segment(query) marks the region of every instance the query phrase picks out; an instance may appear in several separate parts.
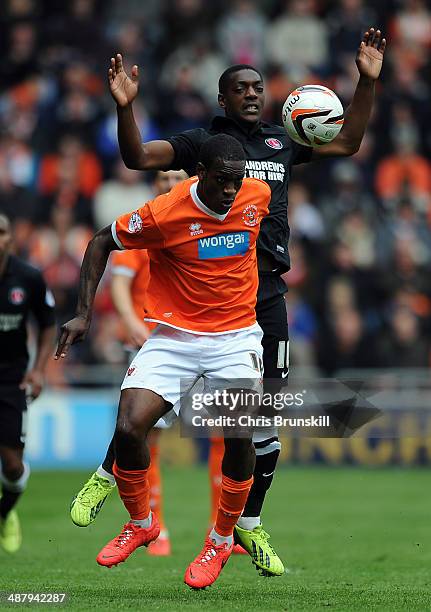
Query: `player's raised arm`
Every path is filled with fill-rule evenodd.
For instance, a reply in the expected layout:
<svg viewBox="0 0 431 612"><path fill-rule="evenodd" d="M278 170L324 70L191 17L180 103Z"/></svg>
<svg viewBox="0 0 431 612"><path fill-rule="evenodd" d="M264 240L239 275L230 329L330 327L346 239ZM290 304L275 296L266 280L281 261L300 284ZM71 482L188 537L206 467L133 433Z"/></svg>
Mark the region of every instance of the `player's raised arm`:
<svg viewBox="0 0 431 612"><path fill-rule="evenodd" d="M105 269L108 258L111 251L119 248L112 237L111 226L107 226L95 234L88 244L81 267L81 271L79 283L78 301L76 317L62 326L57 348L55 355L55 359L64 358L72 344L84 339L90 326L94 299L98 285Z"/></svg>
<svg viewBox="0 0 431 612"><path fill-rule="evenodd" d="M137 65L133 65L130 78L125 71L121 54L111 58L108 73L108 81L111 93L117 105L118 125L118 138L121 155L126 166L131 169L142 170L154 169L161 170L168 169L173 161L174 157L173 147L166 141L151 141L147 143L142 143L140 132L134 117L132 104L137 95L139 86L139 70Z"/></svg>
<svg viewBox="0 0 431 612"><path fill-rule="evenodd" d="M345 118L343 127L338 136L330 143L313 150L313 159L330 156L347 156L352 155L358 151L368 122L374 100L375 82L379 76L381 71L386 43L386 39L382 37L381 31L370 28L364 35L359 47L356 58L356 63L360 76L352 102L345 112Z"/></svg>

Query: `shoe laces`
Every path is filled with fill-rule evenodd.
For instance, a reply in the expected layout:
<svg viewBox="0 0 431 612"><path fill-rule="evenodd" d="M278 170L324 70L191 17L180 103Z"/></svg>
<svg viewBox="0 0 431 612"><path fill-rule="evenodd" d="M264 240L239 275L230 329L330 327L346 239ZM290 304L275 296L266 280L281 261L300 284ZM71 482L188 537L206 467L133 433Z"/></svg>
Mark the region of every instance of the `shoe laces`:
<svg viewBox="0 0 431 612"><path fill-rule="evenodd" d="M81 491L79 495L79 500L81 504L85 506L92 507L97 500L98 502L98 494L100 489L106 494L105 488L102 483L99 479L94 478L85 484Z"/></svg>
<svg viewBox="0 0 431 612"><path fill-rule="evenodd" d="M275 551L271 545L268 540L269 540L271 536L262 528L261 528L259 533L260 537L264 540L269 548L273 554L276 554Z"/></svg>
<svg viewBox="0 0 431 612"><path fill-rule="evenodd" d="M214 544L210 541L208 541L205 545L198 560L198 563L207 563L211 561L216 557L217 553L216 545Z"/></svg>
<svg viewBox="0 0 431 612"><path fill-rule="evenodd" d="M131 524L126 523L123 528L122 532L116 537L114 541L114 545L120 548L121 548L127 545L130 541L133 536L134 532L133 528L129 525Z"/></svg>

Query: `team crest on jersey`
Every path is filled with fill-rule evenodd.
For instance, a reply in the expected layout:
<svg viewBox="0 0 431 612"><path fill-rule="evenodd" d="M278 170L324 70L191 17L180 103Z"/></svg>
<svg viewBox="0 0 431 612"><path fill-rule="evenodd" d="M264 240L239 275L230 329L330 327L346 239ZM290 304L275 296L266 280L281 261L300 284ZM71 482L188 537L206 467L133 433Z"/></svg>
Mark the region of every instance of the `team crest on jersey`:
<svg viewBox="0 0 431 612"><path fill-rule="evenodd" d="M127 376L132 376L136 371L136 367L134 366L132 366L128 368L127 372Z"/></svg>
<svg viewBox="0 0 431 612"><path fill-rule="evenodd" d="M189 227L190 232L190 236L194 236L202 234L204 232L200 223L196 222L192 223L191 223Z"/></svg>
<svg viewBox="0 0 431 612"><path fill-rule="evenodd" d="M22 304L25 300L26 295L25 290L21 287L13 287L9 292L9 301L14 305L18 305Z"/></svg>
<svg viewBox="0 0 431 612"><path fill-rule="evenodd" d="M139 214L140 213L134 212L131 216L129 220L128 229L129 233L138 233L142 230L143 222L142 224L142 219Z"/></svg>
<svg viewBox="0 0 431 612"><path fill-rule="evenodd" d="M267 138L266 140L265 138L265 143L268 147L279 150L280 148L281 150L283 146L281 141L276 138Z"/></svg>
<svg viewBox="0 0 431 612"><path fill-rule="evenodd" d="M242 215L242 219L245 224L246 225L251 227L256 226L259 222L259 217L258 208L254 205L250 203L243 211Z"/></svg>

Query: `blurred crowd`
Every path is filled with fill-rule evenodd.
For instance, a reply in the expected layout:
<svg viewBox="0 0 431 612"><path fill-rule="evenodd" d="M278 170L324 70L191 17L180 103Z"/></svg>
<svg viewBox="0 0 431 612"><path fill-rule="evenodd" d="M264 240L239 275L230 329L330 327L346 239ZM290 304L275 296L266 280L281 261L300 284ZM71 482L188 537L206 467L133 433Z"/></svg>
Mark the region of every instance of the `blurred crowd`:
<svg viewBox="0 0 431 612"><path fill-rule="evenodd" d="M345 106L349 105L357 80L355 53L365 28L375 25L383 30L388 46L373 115L360 151L352 158L295 166L289 192L292 270L287 274L292 363L318 368L325 374L356 367L426 367L430 365L431 263L431 128L429 120L431 77L431 9L427 0L145 0L2 0L0 7L0 209L13 220L16 252L41 268L57 299L59 323L68 319L74 312L80 263L86 245L94 230L109 224L118 215L152 197L154 177L126 169L120 159L117 143L115 106L108 91L106 76L110 57L117 51L124 54L127 71L135 62L140 68L140 92L135 109L143 140L166 137L182 130L206 126L217 109L217 84L220 73L232 63L251 63L262 69L266 78L267 100L265 119L280 124L282 103L297 84L321 83L336 91ZM120 363L123 359L117 320L110 298L108 273L97 299L91 342L75 352L75 360L90 363Z"/></svg>

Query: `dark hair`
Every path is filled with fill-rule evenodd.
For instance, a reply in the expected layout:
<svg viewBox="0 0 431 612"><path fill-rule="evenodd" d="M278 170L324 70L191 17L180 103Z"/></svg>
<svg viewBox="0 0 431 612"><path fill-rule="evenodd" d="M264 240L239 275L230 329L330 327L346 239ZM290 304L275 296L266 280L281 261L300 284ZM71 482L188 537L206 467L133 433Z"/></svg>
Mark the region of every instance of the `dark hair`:
<svg viewBox="0 0 431 612"><path fill-rule="evenodd" d="M205 141L201 147L199 155L199 161L203 164L206 169L210 168L216 159L239 161L245 161L245 155L244 150L240 142L232 136L225 134L216 134Z"/></svg>
<svg viewBox="0 0 431 612"><path fill-rule="evenodd" d="M251 70L257 73L260 77L263 82L263 77L261 72L256 68L250 65L246 64L239 64L228 67L222 74L219 79L219 93L224 94L228 87L230 80L231 75L242 70Z"/></svg>

